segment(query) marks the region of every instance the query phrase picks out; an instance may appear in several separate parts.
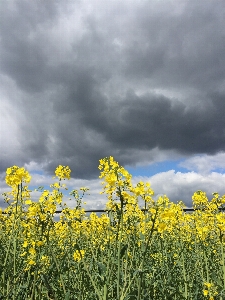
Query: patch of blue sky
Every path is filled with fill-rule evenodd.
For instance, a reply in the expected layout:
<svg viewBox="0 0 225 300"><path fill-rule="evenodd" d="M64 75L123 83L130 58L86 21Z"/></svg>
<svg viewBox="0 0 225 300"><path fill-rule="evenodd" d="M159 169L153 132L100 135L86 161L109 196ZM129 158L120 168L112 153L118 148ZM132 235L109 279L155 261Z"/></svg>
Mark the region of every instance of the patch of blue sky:
<svg viewBox="0 0 225 300"><path fill-rule="evenodd" d="M167 161L159 162L145 166L130 167L126 167L127 171L134 177L135 176L142 176L149 177L162 172L166 172L171 170L175 170L175 172L179 172L183 173L187 172L187 169L183 167L179 166L179 164L183 161L181 160L173 161L175 160L169 160Z"/></svg>
<svg viewBox="0 0 225 300"><path fill-rule="evenodd" d="M32 184L33 180L33 177L36 175L44 176L46 179L46 175L44 171L42 170L35 170L33 171L29 171L29 173L31 176L31 181L29 185L29 188L33 190L36 189L40 188L38 187L43 187L43 191L46 190L51 190L52 188L51 189L48 183L48 185L46 184ZM49 177L52 185L55 181L55 179L53 179L53 175Z"/></svg>
<svg viewBox="0 0 225 300"><path fill-rule="evenodd" d="M42 170L37 170L33 171L29 171L29 173L32 177L32 174L44 175L44 171Z"/></svg>
<svg viewBox="0 0 225 300"><path fill-rule="evenodd" d="M213 167L212 172L221 173L223 173L221 174L225 173L225 168L219 167L221 168L214 168Z"/></svg>

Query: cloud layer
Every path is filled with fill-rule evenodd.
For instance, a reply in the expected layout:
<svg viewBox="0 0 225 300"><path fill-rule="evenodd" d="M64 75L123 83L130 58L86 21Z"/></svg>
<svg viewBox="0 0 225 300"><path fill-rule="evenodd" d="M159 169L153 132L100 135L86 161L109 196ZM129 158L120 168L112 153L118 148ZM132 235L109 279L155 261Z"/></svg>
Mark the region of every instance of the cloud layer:
<svg viewBox="0 0 225 300"><path fill-rule="evenodd" d="M34 163L41 166L48 175L53 173L58 164L69 165L73 171L72 176L78 179L94 179L98 174L98 159L111 155L123 165L142 165L173 158L186 158L190 160L182 165L191 170L202 170L200 162L196 162L196 155L217 155L225 150L225 51L225 27L224 2L207 0L203 3L192 0L172 1L91 1L44 1L13 0L1 2L0 23L0 130L0 175L8 167L15 164L20 165ZM202 180L196 177L197 182Z"/></svg>

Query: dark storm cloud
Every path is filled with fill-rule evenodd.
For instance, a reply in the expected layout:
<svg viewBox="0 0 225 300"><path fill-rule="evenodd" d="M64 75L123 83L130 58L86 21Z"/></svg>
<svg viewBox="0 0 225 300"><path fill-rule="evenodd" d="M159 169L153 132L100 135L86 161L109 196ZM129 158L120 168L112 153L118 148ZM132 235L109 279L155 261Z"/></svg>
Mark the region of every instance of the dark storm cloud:
<svg viewBox="0 0 225 300"><path fill-rule="evenodd" d="M213 153L224 149L225 145L225 139L224 135L225 121L219 106L224 106L225 100L225 96L221 96L217 99L214 95L215 105L212 110L209 105L202 106L197 105L188 108L182 103L178 101L174 102L164 96L153 94L146 94L142 96L138 96L130 91L122 102L121 100L117 105L111 105L108 110L104 107L104 102L95 101L96 105L95 109L91 111L91 115L85 113L84 124L88 127L103 133L107 141L122 149L151 149L157 147L160 149L175 149L185 153ZM96 122L97 118L100 123Z"/></svg>
<svg viewBox="0 0 225 300"><path fill-rule="evenodd" d="M44 85L48 71L46 67L46 58L43 54L43 45L39 43L37 34L32 35L37 32L39 27L48 20L48 26L51 26L51 24L58 15L56 7L58 2L50 1L6 1L1 3L0 13L1 19L0 23L1 43L1 72L6 74L14 79L22 89L32 91L36 91Z"/></svg>
<svg viewBox="0 0 225 300"><path fill-rule="evenodd" d="M4 162L0 162L0 172L5 171L5 161L20 164L29 163L29 161L44 162L46 170L52 173L57 164L68 164L74 171L73 176L90 178L97 173L98 160L102 157L112 155L123 164L140 163L147 160L144 153L156 148L160 151L171 150L186 155L202 153L216 153L225 149L225 123L223 115L225 107L225 65L225 35L224 6L223 1L204 1L199 3L195 1L165 2L157 1L133 3L126 1L105 2L95 1L89 6L83 1L23 1L2 2L1 7L0 33L1 37L0 52L0 66L1 76L14 83L15 94L7 98L11 108L19 112L14 114L18 118L17 149L17 160L3 148L2 155ZM13 133L8 129L8 137ZM154 161L153 155L149 160Z"/></svg>
<svg viewBox="0 0 225 300"><path fill-rule="evenodd" d="M152 10L152 4L148 3L148 9L139 11L139 17L130 30L131 33L126 44L126 63L125 74L131 78L143 80L143 78L148 78L150 84L152 83L154 87L158 86L163 87L169 86L175 88L176 86L183 87L188 87L200 89L209 88L214 88L219 84L223 82L225 74L224 64L225 54L225 36L224 21L225 13L223 1L214 2L210 1L203 2L189 1L180 1L184 4L180 12L176 11L176 7L180 7L178 3L170 4L166 3L164 9Z"/></svg>

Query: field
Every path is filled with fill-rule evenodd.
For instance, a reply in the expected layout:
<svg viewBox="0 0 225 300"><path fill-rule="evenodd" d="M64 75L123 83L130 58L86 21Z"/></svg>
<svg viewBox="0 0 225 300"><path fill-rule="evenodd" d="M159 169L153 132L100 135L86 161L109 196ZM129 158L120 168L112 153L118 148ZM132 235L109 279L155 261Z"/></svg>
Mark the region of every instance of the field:
<svg viewBox="0 0 225 300"><path fill-rule="evenodd" d="M42 190L39 201L32 201L28 185L31 177L25 169L14 166L6 170L6 183L13 189L4 195L8 208L0 212L0 299L17 300L33 299L116 300L146 300L182 300L225 299L225 267L224 252L225 214L219 210L225 204L225 197L214 193L212 199L208 200L204 192L198 190L192 197L194 210L192 214L184 213L184 203L174 204L165 195L153 201L154 193L149 183L140 182L136 185L132 186L132 176L111 157L100 159L99 169L104 191L108 199L106 207L108 214L103 214L99 217L93 213L87 217L82 206L83 197L88 188L75 189L70 193L74 198L77 207L70 209L63 201L63 190L67 186L61 182L70 178L70 170L68 166L59 166L55 172L56 181L50 186L51 190ZM63 210L59 221L54 222L54 214L58 206ZM141 198L144 202L145 212L140 209L138 202Z"/></svg>

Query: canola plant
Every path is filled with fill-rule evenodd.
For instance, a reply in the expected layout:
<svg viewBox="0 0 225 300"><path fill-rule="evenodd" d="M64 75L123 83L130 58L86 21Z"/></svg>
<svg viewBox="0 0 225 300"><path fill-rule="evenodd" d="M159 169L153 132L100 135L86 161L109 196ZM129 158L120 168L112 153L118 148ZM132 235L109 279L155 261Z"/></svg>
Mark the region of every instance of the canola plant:
<svg viewBox="0 0 225 300"><path fill-rule="evenodd" d="M0 299L40 299L115 300L151 300L182 300L225 299L225 261L224 254L225 215L220 209L224 207L225 197L214 193L210 202L203 191L198 191L192 196L194 211L191 215L183 211L185 206L181 201L177 204L170 201L165 195L153 200L154 193L149 183L140 182L134 186L131 175L110 156L100 160L99 168L104 192L107 196L106 213L98 217L94 212L87 217L82 206L83 197L88 189L73 190L70 194L75 198L76 207L72 210L63 201L63 189L67 189L64 180L69 180L71 171L68 166L57 166L55 173L56 182L50 185L51 190L38 189L42 192L37 202L33 201L28 187L31 177L25 169L14 166L6 170L6 182L12 190L3 194L8 207L0 213ZM62 211L59 221L54 221L54 215L58 206ZM144 210L138 205L141 198L144 202Z"/></svg>

